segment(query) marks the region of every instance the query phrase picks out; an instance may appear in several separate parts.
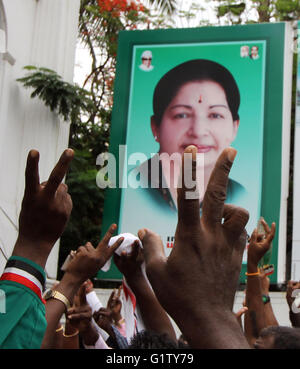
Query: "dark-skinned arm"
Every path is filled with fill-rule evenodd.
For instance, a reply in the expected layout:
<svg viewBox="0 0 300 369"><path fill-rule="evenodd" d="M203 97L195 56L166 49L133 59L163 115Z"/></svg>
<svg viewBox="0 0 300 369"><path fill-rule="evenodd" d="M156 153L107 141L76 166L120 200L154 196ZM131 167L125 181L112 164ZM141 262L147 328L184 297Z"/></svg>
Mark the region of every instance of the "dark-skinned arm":
<svg viewBox="0 0 300 369"><path fill-rule="evenodd" d="M92 323L92 310L87 302L86 295L86 282L84 282L79 289L78 293L75 295L73 307L68 310L67 315L67 319L66 323L71 328L79 333L82 339L84 344L92 346L95 344L99 337L99 335L96 329ZM66 344L69 340L65 339Z"/></svg>
<svg viewBox="0 0 300 369"><path fill-rule="evenodd" d="M112 224L105 235L96 248L89 242L84 246L80 246L73 258L67 267L64 275L61 281L55 289L66 297L72 305L74 296L83 282L95 275L112 255L122 242L124 238L119 238L111 247L107 246L109 241L116 229L116 225ZM66 306L60 301L56 299L51 299L47 301L46 308L47 329L42 344L42 348L52 348L55 329L63 313L66 312Z"/></svg>
<svg viewBox="0 0 300 369"><path fill-rule="evenodd" d="M49 255L54 245L62 234L64 230L72 210L72 200L68 192L68 187L62 182L66 174L74 155L73 150L67 149L63 153L46 182L40 183L38 163L39 163L39 153L35 150L31 150L28 155L25 173L25 190L19 220L19 234L13 252L13 256L21 257L32 261L44 269ZM79 248L61 281L55 289L60 292L72 303L73 298L79 287L85 280L97 272L111 256L114 251L123 240L118 240L111 248L107 247L109 240L116 229L116 225L112 225L96 249L89 243ZM65 311L65 305L57 299L50 299L46 305L46 313L47 327L42 344L43 349L52 347L56 329L59 323L60 318Z"/></svg>
<svg viewBox="0 0 300 369"><path fill-rule="evenodd" d="M261 331L266 325L265 307L262 298L262 293L261 280L258 265L260 260L269 249L275 234L275 223L273 223L270 230L265 221L262 222L266 232L265 238L262 234L259 234L257 228L253 232L249 244L247 256L247 274L246 297L246 305L249 309L245 314L245 318L244 322L245 326L245 334L250 345L253 346Z"/></svg>
<svg viewBox="0 0 300 369"><path fill-rule="evenodd" d="M136 298L146 329L157 333L166 334L176 342L176 335L170 319L158 301L154 293L144 275L142 272L141 266L143 262L143 253L138 241L133 242L131 253L122 252L120 256L114 253L114 261L118 268L125 277Z"/></svg>
<svg viewBox="0 0 300 369"><path fill-rule="evenodd" d="M120 299L121 289L122 291L122 285L120 285L118 289L114 289L111 294L108 300L107 304L107 308L111 313L111 318L112 322L117 328L121 328L122 317L121 312L122 307L122 303Z"/></svg>
<svg viewBox="0 0 300 369"><path fill-rule="evenodd" d="M31 150L28 155L25 176L25 190L19 220L19 233L12 255L29 259L39 265L44 269L49 255L54 245L63 232L69 218L72 208L72 201L70 196L67 192L67 187L62 181L67 171L74 154L73 150L67 149L63 153L55 167L51 173L47 182L40 183L38 163L39 163L39 153L35 150Z"/></svg>
<svg viewBox="0 0 300 369"><path fill-rule="evenodd" d="M178 189L178 222L175 237L175 244L168 258L164 254L164 248L159 236L147 229L140 230L138 234L143 244L147 275L157 297L162 306L174 320L186 338L190 347L195 349L216 348L226 349L231 348L250 348L232 309L242 261L242 257L246 242L246 233L245 229L249 216L246 210L230 205L224 205L228 181L228 176L237 151L231 148L225 149L219 158L211 175L203 201L202 215L200 219L199 198L188 196L188 192L195 192L196 188L187 188L186 184L189 177L195 181L197 164L196 160L197 150L196 146L190 146L185 149L185 154L189 154L185 161L190 164L187 168L183 159L183 187Z"/></svg>
<svg viewBox="0 0 300 369"><path fill-rule="evenodd" d="M264 312L265 324L267 327L270 326L278 326L279 324L274 313L272 306L271 300L265 303L264 304ZM262 295L269 296L270 281L269 277L265 274L264 270L261 267L260 272L261 289Z"/></svg>
<svg viewBox="0 0 300 369"><path fill-rule="evenodd" d="M26 335L20 334L17 340L12 338L19 326L14 326L13 331L8 327L7 322L1 323L2 332L7 332L0 339L0 344L10 349L10 339L14 347L27 348L39 348L42 340L44 329L46 329L45 308L42 298L42 292L45 281L45 266L50 252L63 231L69 218L72 208L72 201L67 191L67 186L62 182L74 154L72 149L67 149L63 153L49 177L47 182L40 183L39 172L39 151L31 150L28 155L25 172L25 189L19 219L19 232L11 257L7 264L8 268L14 266L15 276L24 275L25 270L27 278L17 278L15 285L10 285L4 280L4 288L10 288L9 301L11 313L13 313L16 321L21 321L22 308L17 310L15 301L11 306L10 299L17 299L17 295L21 292L31 312L32 320L38 322L36 326L32 331L31 340L25 339ZM38 297L40 305L33 299L34 295Z"/></svg>

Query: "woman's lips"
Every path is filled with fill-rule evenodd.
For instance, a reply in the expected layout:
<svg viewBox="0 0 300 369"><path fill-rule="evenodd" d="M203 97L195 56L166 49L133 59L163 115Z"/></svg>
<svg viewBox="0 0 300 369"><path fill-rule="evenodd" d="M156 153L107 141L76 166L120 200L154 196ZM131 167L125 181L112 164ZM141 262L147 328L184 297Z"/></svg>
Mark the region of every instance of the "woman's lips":
<svg viewBox="0 0 300 369"><path fill-rule="evenodd" d="M212 148L213 150L213 146L209 145L202 145L191 143L187 145L183 145L183 149L184 149L189 146L192 145L196 147L197 147L198 154L199 153L206 153L210 151Z"/></svg>

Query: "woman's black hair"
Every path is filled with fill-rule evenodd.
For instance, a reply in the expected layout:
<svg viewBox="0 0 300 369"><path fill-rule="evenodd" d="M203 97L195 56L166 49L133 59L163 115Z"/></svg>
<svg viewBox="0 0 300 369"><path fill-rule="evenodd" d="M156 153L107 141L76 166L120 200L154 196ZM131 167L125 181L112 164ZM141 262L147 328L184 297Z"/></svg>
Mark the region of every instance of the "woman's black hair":
<svg viewBox="0 0 300 369"><path fill-rule="evenodd" d="M181 87L188 82L201 81L213 81L219 84L224 90L229 108L231 112L234 121L239 119L238 111L240 103L240 93L236 81L228 69L218 63L204 59L195 59L183 63L175 67L166 73L159 81L156 86L153 97L153 105L154 119L157 125L160 125L164 112L171 101L176 95Z"/></svg>

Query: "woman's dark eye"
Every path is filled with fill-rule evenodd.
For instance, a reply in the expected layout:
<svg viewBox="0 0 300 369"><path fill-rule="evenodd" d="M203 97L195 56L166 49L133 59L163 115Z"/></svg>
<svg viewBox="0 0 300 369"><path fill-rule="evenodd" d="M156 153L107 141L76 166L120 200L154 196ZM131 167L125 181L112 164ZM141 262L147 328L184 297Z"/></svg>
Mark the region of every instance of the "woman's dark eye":
<svg viewBox="0 0 300 369"><path fill-rule="evenodd" d="M210 118L215 119L222 119L223 117L224 116L218 113L212 113L208 116L210 116Z"/></svg>
<svg viewBox="0 0 300 369"><path fill-rule="evenodd" d="M179 113L175 115L174 118L177 119L185 119L189 117L190 116L186 113Z"/></svg>

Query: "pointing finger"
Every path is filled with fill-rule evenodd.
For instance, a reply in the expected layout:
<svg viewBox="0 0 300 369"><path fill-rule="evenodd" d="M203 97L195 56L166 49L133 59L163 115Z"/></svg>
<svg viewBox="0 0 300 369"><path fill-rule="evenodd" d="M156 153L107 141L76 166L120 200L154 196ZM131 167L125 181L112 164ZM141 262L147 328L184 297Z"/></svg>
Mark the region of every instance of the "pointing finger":
<svg viewBox="0 0 300 369"><path fill-rule="evenodd" d="M269 243L271 243L275 235L276 227L276 225L274 221L271 226L271 229L266 238Z"/></svg>
<svg viewBox="0 0 300 369"><path fill-rule="evenodd" d="M255 243L257 240L258 234L258 232L257 228L255 228L252 233L250 239L249 243Z"/></svg>
<svg viewBox="0 0 300 369"><path fill-rule="evenodd" d="M99 243L97 247L97 249L103 244L107 246L110 240L117 228L117 226L116 224L112 224L109 228L108 230L102 239Z"/></svg>
<svg viewBox="0 0 300 369"><path fill-rule="evenodd" d="M121 293L122 289L122 285L120 285L117 292L117 298L120 298Z"/></svg>
<svg viewBox="0 0 300 369"><path fill-rule="evenodd" d="M264 219L265 218L261 218L261 223L263 226L265 233L268 234L272 231L271 230L270 228Z"/></svg>
<svg viewBox="0 0 300 369"><path fill-rule="evenodd" d="M197 187L197 180L196 182L197 174L197 149L194 145L189 145L185 150L182 159L182 182L177 191L178 199L177 198L178 206L178 221L179 223L187 226L200 224L199 193Z"/></svg>
<svg viewBox="0 0 300 369"><path fill-rule="evenodd" d="M165 257L163 244L161 239L158 235L147 229L141 229L138 233L138 237L139 237L142 243L144 252L144 257L147 269L150 266L158 265L160 261L165 261Z"/></svg>
<svg viewBox="0 0 300 369"><path fill-rule="evenodd" d="M48 196L54 196L55 193L60 184L63 180L66 174L70 164L74 156L74 151L71 149L66 149L61 156L59 160L54 168L51 173L45 187L45 191L50 195Z"/></svg>
<svg viewBox="0 0 300 369"><path fill-rule="evenodd" d="M27 162L25 172L25 194L29 195L37 192L39 187L40 182L39 181L39 171L38 167L39 159L39 152L35 150L31 150L28 155L27 160Z"/></svg>
<svg viewBox="0 0 300 369"><path fill-rule="evenodd" d="M124 240L124 237L122 237L118 238L116 242L113 245L109 246L109 242L110 240L117 228L117 224L112 224L96 248L97 252L101 254L105 249L107 259L111 257L114 253L117 248L121 245Z"/></svg>
<svg viewBox="0 0 300 369"><path fill-rule="evenodd" d="M160 291L162 281L166 280L166 269L167 259L164 252L164 247L161 239L158 235L147 229L142 229L138 231L138 236L141 241L143 246L144 258L146 269L146 273L151 284L154 290L159 294L159 289Z"/></svg>
<svg viewBox="0 0 300 369"><path fill-rule="evenodd" d="M222 222L224 204L226 197L229 173L236 155L237 151L232 148L227 148L222 152L217 161L210 177L208 185L204 196L203 205L203 209L202 220L205 225L212 227L216 224Z"/></svg>
<svg viewBox="0 0 300 369"><path fill-rule="evenodd" d="M107 303L107 307L108 309L111 304L114 298L115 294L115 288L111 293Z"/></svg>

